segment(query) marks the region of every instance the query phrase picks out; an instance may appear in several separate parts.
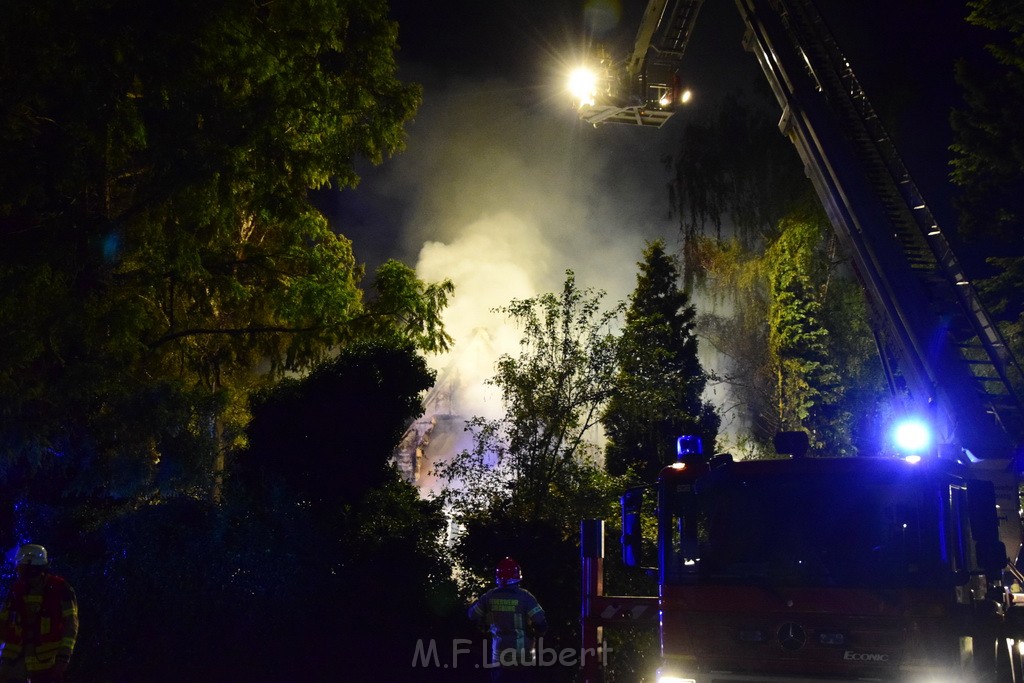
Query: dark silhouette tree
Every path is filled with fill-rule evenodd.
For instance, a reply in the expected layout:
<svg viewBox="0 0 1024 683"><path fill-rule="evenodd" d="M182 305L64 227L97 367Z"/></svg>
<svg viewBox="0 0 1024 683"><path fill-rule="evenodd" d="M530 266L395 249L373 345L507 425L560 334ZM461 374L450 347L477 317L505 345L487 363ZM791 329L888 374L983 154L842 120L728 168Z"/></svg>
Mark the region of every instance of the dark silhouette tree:
<svg viewBox="0 0 1024 683"><path fill-rule="evenodd" d="M689 123L684 130L679 152L665 159L674 172L670 187L672 204L677 211L683 243L682 266L684 281L683 289L689 293L703 279L707 264L701 250L702 236L718 241L735 237L747 249L761 248L774 231L776 224L810 187L798 156L787 139L778 134L776 104L766 84L745 97L736 93L728 95L715 115Z"/></svg>
<svg viewBox="0 0 1024 683"><path fill-rule="evenodd" d="M974 248L979 248L991 267L988 280L979 283L979 290L989 308L1001 321L1000 326L1019 359L1024 356L1024 302L1019 294L1024 287L1024 127L1020 124L1024 117L1024 7L1017 3L971 1L966 4L970 10L967 21L990 31L989 59L986 63L958 62L956 79L962 88L966 107L953 111L951 118L956 140L952 146L951 179L963 189L957 200L961 236Z"/></svg>
<svg viewBox="0 0 1024 683"><path fill-rule="evenodd" d="M251 483L266 487L282 482L312 504L332 511L357 500L367 490L384 484L390 477L390 461L407 425L421 413L420 395L433 384L434 373L410 343L362 342L343 348L335 358L324 362L305 378L285 380L257 399L248 431L249 447L238 456L239 476L256 477Z"/></svg>
<svg viewBox="0 0 1024 683"><path fill-rule="evenodd" d="M409 674L416 638L451 638L464 618L444 541L447 524L440 501L426 501L387 464L409 420L420 412L419 397L434 378L412 343L369 342L351 345L303 379L290 380L259 398L253 410L248 449L240 455L220 505L185 497L131 511L97 527L89 535L109 552L82 559L72 575L88 595L112 595L92 606L93 628L79 655L81 669L97 680L166 680L224 678L254 681L329 679L340 670L361 681L374 674L395 681ZM251 658L251 653L279 648L292 654L281 658ZM132 658L133 631L146 641ZM184 648L193 652L188 662L175 663Z"/></svg>

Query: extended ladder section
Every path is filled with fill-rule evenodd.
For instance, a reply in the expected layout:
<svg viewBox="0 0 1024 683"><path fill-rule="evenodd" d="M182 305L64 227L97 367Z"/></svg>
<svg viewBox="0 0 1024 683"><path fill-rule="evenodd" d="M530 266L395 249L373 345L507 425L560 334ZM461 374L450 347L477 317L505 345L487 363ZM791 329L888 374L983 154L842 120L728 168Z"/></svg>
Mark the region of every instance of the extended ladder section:
<svg viewBox="0 0 1024 683"><path fill-rule="evenodd" d="M1024 408L1015 387L1022 387L1022 372L992 319L988 315L851 70L810 0L735 0L748 30L747 47L755 52L784 112L779 127L794 143L834 227L850 253L887 344L882 357L896 367L911 401L934 412L954 439L980 459L1014 456L1024 440Z"/></svg>
<svg viewBox="0 0 1024 683"><path fill-rule="evenodd" d="M674 89L676 75L704 0L652 0L647 7L635 40L632 53L626 64L627 79L640 86L639 94L643 100L657 102Z"/></svg>

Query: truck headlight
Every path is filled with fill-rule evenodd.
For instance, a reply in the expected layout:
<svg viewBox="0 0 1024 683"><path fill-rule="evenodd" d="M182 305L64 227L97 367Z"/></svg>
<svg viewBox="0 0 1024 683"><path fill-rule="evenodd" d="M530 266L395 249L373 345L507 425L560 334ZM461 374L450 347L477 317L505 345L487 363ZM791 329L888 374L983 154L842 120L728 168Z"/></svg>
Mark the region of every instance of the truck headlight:
<svg viewBox="0 0 1024 683"><path fill-rule="evenodd" d="M696 679L672 674L663 674L659 672L657 676L657 683L697 683Z"/></svg>

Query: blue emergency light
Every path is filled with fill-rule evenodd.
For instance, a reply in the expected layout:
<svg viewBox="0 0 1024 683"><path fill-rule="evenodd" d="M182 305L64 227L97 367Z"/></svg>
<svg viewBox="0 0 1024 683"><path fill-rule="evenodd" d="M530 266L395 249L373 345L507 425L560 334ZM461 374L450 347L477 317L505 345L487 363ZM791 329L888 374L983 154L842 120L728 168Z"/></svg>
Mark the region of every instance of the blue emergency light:
<svg viewBox="0 0 1024 683"><path fill-rule="evenodd" d="M921 456L927 454L932 445L932 434L928 423L918 418L911 418L897 423L893 431L893 438L896 448L905 456Z"/></svg>
<svg viewBox="0 0 1024 683"><path fill-rule="evenodd" d="M701 438L699 436L685 435L677 438L677 461L683 461L693 459L693 455L700 459L703 453L703 447Z"/></svg>

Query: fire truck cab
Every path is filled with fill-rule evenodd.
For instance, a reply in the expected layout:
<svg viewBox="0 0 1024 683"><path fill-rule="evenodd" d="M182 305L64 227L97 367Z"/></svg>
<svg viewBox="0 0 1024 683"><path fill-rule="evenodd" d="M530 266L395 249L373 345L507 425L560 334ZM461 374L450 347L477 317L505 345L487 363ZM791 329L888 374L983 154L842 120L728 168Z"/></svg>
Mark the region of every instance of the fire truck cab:
<svg viewBox="0 0 1024 683"><path fill-rule="evenodd" d="M664 468L656 484L662 659L659 682L869 680L934 681L979 680L996 669L996 637L1004 616L1005 594L1000 585L1007 551L998 536L997 510L992 482L971 478L962 463L932 459L910 462L895 458L794 458L735 462L727 455L706 460L696 454ZM624 496L624 557L637 558L638 489Z"/></svg>

